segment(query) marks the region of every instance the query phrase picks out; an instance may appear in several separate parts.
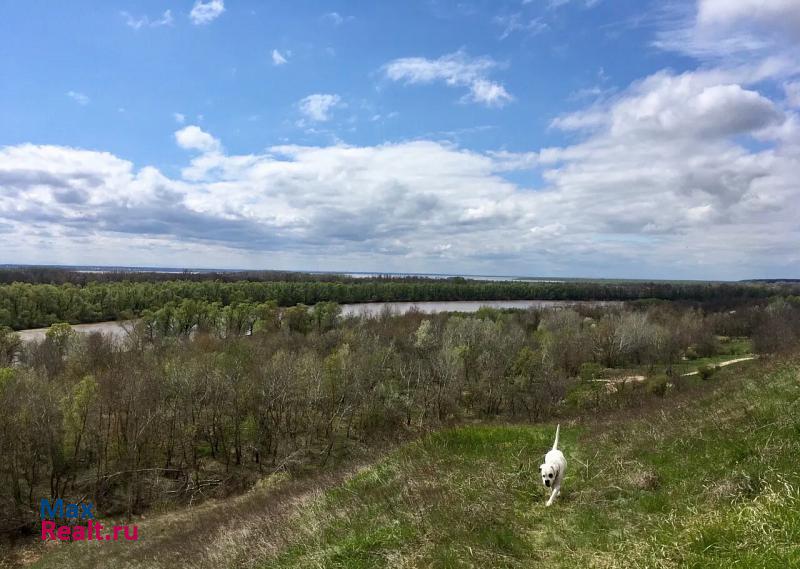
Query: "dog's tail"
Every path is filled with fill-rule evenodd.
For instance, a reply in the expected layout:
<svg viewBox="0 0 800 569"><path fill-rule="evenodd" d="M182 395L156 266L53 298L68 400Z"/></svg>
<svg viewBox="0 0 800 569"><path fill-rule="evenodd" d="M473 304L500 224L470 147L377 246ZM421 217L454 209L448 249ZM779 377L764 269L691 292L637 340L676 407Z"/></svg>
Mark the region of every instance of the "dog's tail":
<svg viewBox="0 0 800 569"><path fill-rule="evenodd" d="M558 446L559 440L560 424L558 424L556 430L555 439L553 447L553 450L556 450Z"/></svg>

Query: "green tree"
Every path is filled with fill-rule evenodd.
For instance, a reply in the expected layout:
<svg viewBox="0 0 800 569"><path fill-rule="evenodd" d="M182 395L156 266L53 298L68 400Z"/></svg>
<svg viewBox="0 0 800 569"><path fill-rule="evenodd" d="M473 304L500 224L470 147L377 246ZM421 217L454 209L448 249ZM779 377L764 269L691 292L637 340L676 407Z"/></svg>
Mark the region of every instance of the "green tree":
<svg viewBox="0 0 800 569"><path fill-rule="evenodd" d="M0 326L0 366L4 366L11 365L16 358L22 346L22 341L18 334L14 333L8 326Z"/></svg>

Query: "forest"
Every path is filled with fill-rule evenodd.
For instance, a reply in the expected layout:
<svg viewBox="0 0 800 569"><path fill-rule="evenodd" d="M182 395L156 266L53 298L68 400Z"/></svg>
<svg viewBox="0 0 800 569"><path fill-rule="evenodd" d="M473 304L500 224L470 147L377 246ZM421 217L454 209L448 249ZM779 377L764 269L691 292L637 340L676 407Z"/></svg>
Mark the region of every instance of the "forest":
<svg viewBox="0 0 800 569"><path fill-rule="evenodd" d="M800 341L800 299L792 297L743 302L735 308L713 311L665 301L638 302L623 306L517 310L482 309L477 314L385 314L371 318L342 318L337 303L282 308L274 301L223 305L200 298L143 309L142 316L122 343L97 333L80 336L66 323L53 324L44 341L23 343L9 327L0 329L0 491L4 531L26 532L34 528L36 499L44 497L91 500L103 515L123 517L243 492L267 474L284 471L301 476L420 433L469 420L530 422L617 405L625 398L662 397L689 381L710 378L720 354L775 354L790 350ZM165 288L219 292L229 291L220 283L169 283ZM631 385L615 380L639 374L648 381ZM700 367L700 379L683 375L693 364ZM139 284L108 285L135 292Z"/></svg>
<svg viewBox="0 0 800 569"><path fill-rule="evenodd" d="M328 281L314 275L275 273L186 274L183 279L172 275L161 275L153 280L139 280L151 274L119 273L77 273L68 271L27 269L7 271L5 279L28 278L31 282L16 281L0 285L0 325L17 330L49 326L60 321L75 324L135 318L145 313L191 301L216 304L220 309L241 304L256 305L271 301L282 307L323 302L349 303L409 301L520 300L624 301L650 299L688 301L718 310L749 300L764 300L776 295L790 296L800 294L800 285L787 283L758 284L693 282L583 281L546 282L508 281L477 281L460 278L442 279L400 278L356 278L328 275Z"/></svg>

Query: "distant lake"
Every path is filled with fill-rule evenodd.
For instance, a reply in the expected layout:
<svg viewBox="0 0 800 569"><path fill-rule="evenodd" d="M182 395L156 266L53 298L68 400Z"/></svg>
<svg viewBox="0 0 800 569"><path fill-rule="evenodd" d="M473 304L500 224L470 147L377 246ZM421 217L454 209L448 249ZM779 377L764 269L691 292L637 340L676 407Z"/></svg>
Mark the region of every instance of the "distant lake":
<svg viewBox="0 0 800 569"><path fill-rule="evenodd" d="M622 305L617 301L575 301L541 300L519 300L497 301L489 300L485 301L446 301L424 302L385 302L346 304L341 305L343 316L377 316L387 309L394 314L405 314L414 310L428 314L444 312L459 312L472 313L476 312L482 307L520 309L537 308L547 308L584 305L597 306L607 306ZM109 334L120 339L124 338L134 321L114 321L75 325L71 326L77 333L88 334L94 332ZM44 340L48 327L17 331L24 342Z"/></svg>

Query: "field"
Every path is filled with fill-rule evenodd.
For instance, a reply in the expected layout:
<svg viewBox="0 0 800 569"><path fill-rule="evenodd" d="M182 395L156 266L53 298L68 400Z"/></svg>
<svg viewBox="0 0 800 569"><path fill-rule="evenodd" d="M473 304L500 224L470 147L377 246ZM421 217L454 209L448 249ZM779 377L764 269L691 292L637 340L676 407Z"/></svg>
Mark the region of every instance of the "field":
<svg viewBox="0 0 800 569"><path fill-rule="evenodd" d="M562 442L570 465L564 493L552 508L544 508L545 492L538 480L538 463L551 444L554 425L478 424L443 430L397 449L370 466L313 481L293 481L276 475L243 497L227 502L209 502L189 512L158 515L140 521L141 542L87 547L80 544L54 547L32 567L246 567L269 568L311 567L352 568L383 567L693 567L796 567L800 562L800 477L796 464L800 451L800 363L796 361L753 361L724 368L707 381L691 378L664 397L592 418L562 418Z"/></svg>

